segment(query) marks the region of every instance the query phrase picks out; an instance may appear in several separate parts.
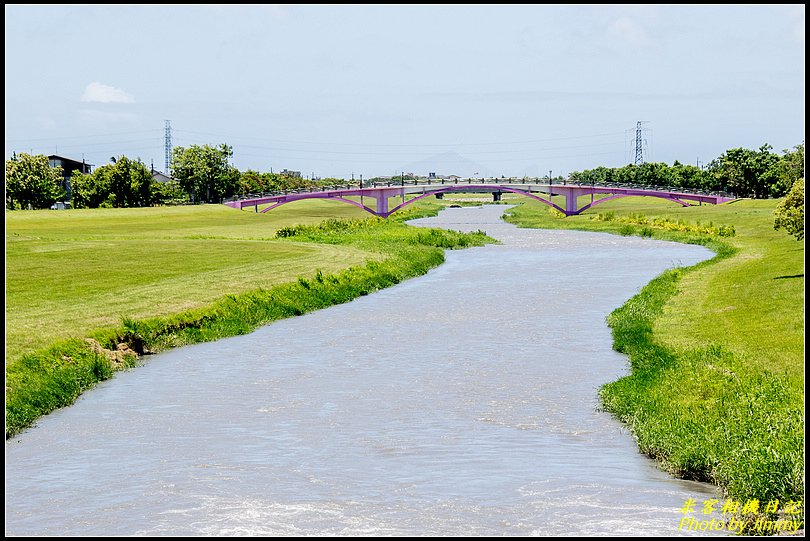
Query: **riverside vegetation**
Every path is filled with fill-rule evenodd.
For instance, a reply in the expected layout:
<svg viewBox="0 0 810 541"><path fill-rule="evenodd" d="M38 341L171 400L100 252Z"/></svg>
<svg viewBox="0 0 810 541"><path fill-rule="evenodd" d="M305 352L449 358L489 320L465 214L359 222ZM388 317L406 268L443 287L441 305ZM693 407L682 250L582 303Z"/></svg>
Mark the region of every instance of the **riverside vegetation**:
<svg viewBox="0 0 810 541"><path fill-rule="evenodd" d="M341 303L424 273L443 262L445 250L494 242L482 232L470 234L409 227L402 221L437 212L437 204L387 219L357 217L366 214L355 208L333 203L305 202L270 215L236 211L220 206L206 206L15 213L6 215L7 267L6 433L7 439L32 424L39 416L72 403L82 392L113 375L114 371L134 366L148 353L249 332L269 322Z"/></svg>
<svg viewBox="0 0 810 541"><path fill-rule="evenodd" d="M648 198L628 198L601 205L582 215L562 219L540 203L529 202L510 211L506 220L523 227L579 229L650 237L704 245L717 253L715 257L692 267L672 269L659 276L608 317L616 350L629 355L631 374L599 390L604 408L629 425L642 452L658 460L666 470L680 477L711 482L721 486L726 496L737 501L760 500L763 510L767 501L804 501L804 245L783 232L773 231L775 200L742 200L722 205L681 207Z"/></svg>

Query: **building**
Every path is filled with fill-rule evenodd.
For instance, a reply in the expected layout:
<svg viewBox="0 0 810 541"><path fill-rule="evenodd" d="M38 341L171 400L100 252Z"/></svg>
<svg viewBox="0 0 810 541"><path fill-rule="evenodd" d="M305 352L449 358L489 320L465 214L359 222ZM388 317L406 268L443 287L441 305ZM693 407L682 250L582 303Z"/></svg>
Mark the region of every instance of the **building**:
<svg viewBox="0 0 810 541"><path fill-rule="evenodd" d="M301 172L299 171L294 171L285 169L280 172L281 176L286 176L292 178L301 178L302 176Z"/></svg>
<svg viewBox="0 0 810 541"><path fill-rule="evenodd" d="M153 181L161 183L165 183L173 180L171 177L157 170L151 170Z"/></svg>
<svg viewBox="0 0 810 541"><path fill-rule="evenodd" d="M79 161L57 155L49 155L48 159L50 167L61 167L63 172L63 184L62 186L65 191L67 201L71 200L71 191L70 178L75 170L88 175L91 172L92 164L88 164L84 160Z"/></svg>

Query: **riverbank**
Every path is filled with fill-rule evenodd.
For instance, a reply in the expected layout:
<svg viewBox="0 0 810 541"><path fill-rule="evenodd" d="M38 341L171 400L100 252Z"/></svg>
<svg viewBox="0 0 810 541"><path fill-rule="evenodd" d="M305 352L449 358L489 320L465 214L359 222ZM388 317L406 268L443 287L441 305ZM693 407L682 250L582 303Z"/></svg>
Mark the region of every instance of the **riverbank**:
<svg viewBox="0 0 810 541"><path fill-rule="evenodd" d="M344 206L315 203L296 216L311 225L294 225L293 214L261 215L214 206L168 208L7 214L7 287L6 438L31 425L39 416L72 403L80 394L119 370L137 365L142 355L173 347L247 333L268 322L347 301L428 271L443 261L443 251L491 242L484 234L463 234L439 230L424 231L404 225L403 220L436 212L436 205L416 212L398 214L395 219L348 219ZM67 296L62 304L41 297L66 295L64 288L73 293L87 291L85 297ZM24 311L25 301L38 303L38 310ZM45 338L25 325L41 325ZM98 321L116 322L99 326Z"/></svg>
<svg viewBox="0 0 810 541"><path fill-rule="evenodd" d="M778 201L739 201L726 205L677 208L671 204L637 198L608 203L580 216L561 218L540 203L527 203L508 212L507 220L522 227L578 229L643 236L705 245L717 253L716 258L693 267L665 272L608 317L616 350L628 354L633 374L601 388L600 394L605 408L631 427L641 451L656 459L665 469L680 477L711 482L721 487L729 500L762 502L761 513L769 502L779 501L781 506L804 497L804 244L773 228L773 211Z"/></svg>

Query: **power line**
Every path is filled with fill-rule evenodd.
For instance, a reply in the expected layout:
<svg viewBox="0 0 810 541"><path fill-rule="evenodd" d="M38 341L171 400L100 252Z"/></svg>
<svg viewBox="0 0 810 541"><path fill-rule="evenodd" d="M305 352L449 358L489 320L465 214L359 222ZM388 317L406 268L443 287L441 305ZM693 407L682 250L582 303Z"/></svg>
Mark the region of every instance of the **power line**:
<svg viewBox="0 0 810 541"><path fill-rule="evenodd" d="M186 130L174 130L179 133L191 134L209 136L231 140L237 139L262 141L287 144L325 145L338 146L381 147L426 147L430 148L441 147L484 146L503 145L526 144L532 144L544 142L612 136L620 135L619 132L577 136L571 136L550 138L533 140L513 141L503 141L483 143L445 143L401 144L363 143L316 142L312 141L284 140L266 138L250 137L237 137L207 132L201 132Z"/></svg>
<svg viewBox="0 0 810 541"><path fill-rule="evenodd" d="M160 130L152 129L149 130L145 130L122 132L107 134L90 135L80 136L60 136L41 138L11 139L6 139L6 143L14 142L15 143L45 141L50 141L70 139L82 139L106 137L144 133L153 133Z"/></svg>
<svg viewBox="0 0 810 541"><path fill-rule="evenodd" d="M148 139L136 139L110 142L110 141L87 143L66 145L62 144L59 145L59 148L63 149L78 148L84 148L97 146L101 145L122 144L137 143L149 141L154 141L154 139L150 138ZM32 148L42 149L46 149L51 148L50 145L39 145Z"/></svg>
<svg viewBox="0 0 810 541"><path fill-rule="evenodd" d="M585 153L564 155L548 156L537 156L522 158L492 159L485 160L489 162L533 161L566 158L577 158L594 156L613 155L623 154L623 151L609 151L611 152ZM333 162L358 163L356 159L329 158L305 157L286 157L289 161L298 160ZM262 154L239 152L239 156L280 159L277 154ZM396 158L392 158L385 160L374 160L364 159L362 163L377 163L381 164L398 162ZM427 157L437 163L453 163L458 160L458 157L449 157L443 160L439 158Z"/></svg>
<svg viewBox="0 0 810 541"><path fill-rule="evenodd" d="M412 154L414 151L390 152L373 152L351 151L339 151L308 149L290 148L239 144L238 148L253 148L263 150L279 152L294 152L324 154L354 155L361 156L367 155L374 156L399 156ZM551 150L561 150L583 148L601 147L622 144L619 140L607 142L584 145L573 145L552 147L509 150L473 151L465 151L469 154L475 155L492 154L509 154L544 151Z"/></svg>

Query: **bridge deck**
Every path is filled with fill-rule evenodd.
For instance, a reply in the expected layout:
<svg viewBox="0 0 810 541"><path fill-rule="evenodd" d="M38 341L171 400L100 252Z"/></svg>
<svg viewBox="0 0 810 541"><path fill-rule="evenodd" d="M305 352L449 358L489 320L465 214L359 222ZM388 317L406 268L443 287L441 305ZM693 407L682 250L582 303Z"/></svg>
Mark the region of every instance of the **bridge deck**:
<svg viewBox="0 0 810 541"><path fill-rule="evenodd" d="M257 212L259 206L269 205L260 212L266 212L285 203L308 199L335 199L357 206L375 215L385 217L399 209L427 196L456 192L501 194L506 193L516 193L535 199L554 208L567 215L574 215L605 201L627 196L646 196L667 199L687 207L692 203L720 204L735 199L725 194L691 193L668 189L595 185L505 182L491 183L455 183L441 183L407 184L366 187L351 187L292 193L265 195L235 199L224 203L233 208L253 207ZM591 195L591 202L581 207L577 203L578 197ZM565 198L565 208L553 202L552 197L559 195ZM400 198L400 203L392 208L388 207L390 198ZM375 199L374 209L365 204L365 198ZM608 196L595 199L596 194Z"/></svg>

